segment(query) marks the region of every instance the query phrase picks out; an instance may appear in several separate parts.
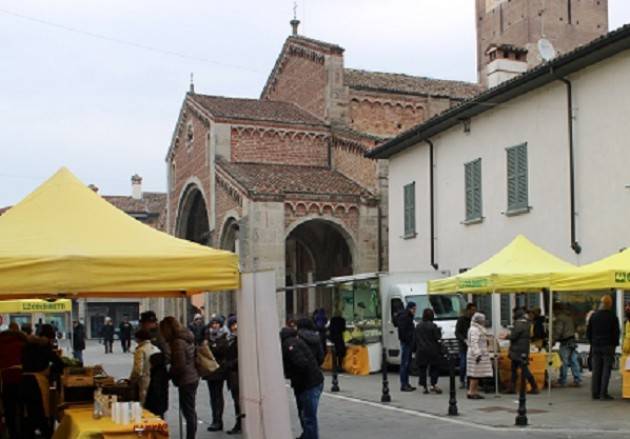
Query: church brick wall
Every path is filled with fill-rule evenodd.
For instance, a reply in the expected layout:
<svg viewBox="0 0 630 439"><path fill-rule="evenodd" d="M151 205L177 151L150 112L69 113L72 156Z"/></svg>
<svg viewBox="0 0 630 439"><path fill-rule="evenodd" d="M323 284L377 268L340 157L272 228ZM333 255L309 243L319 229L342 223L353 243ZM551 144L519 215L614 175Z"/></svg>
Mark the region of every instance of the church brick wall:
<svg viewBox="0 0 630 439"><path fill-rule="evenodd" d="M350 127L356 130L369 133L377 136L388 137L392 137L402 131L412 127L425 120L425 109L422 104L413 102L378 98L373 98L362 96L355 96L350 99L349 108Z"/></svg>
<svg viewBox="0 0 630 439"><path fill-rule="evenodd" d="M176 231L176 224L180 197L185 188L186 183L193 177L201 181L203 194L209 197L210 179L210 171L208 163L207 136L209 125L194 114L189 113L186 121L182 124L175 149L172 156L167 165L170 169L172 182L169 191L170 231L173 235ZM187 125L192 122L193 132L193 142L187 143Z"/></svg>
<svg viewBox="0 0 630 439"><path fill-rule="evenodd" d="M288 132L271 129L241 129L233 128L231 137L232 153L232 160L236 162L270 163L281 164L298 164L304 166L328 166L328 133Z"/></svg>
<svg viewBox="0 0 630 439"><path fill-rule="evenodd" d="M332 149L332 166L335 170L369 190L375 195L378 190L377 160L369 159L364 156L364 151L360 149L341 145L335 145Z"/></svg>
<svg viewBox="0 0 630 439"><path fill-rule="evenodd" d="M355 246L359 231L359 206L353 203L313 201L305 199L303 200L292 200L284 203L285 209L285 227L288 228L303 218L315 216L325 220L331 218L342 223L348 232L350 232L355 240Z"/></svg>
<svg viewBox="0 0 630 439"><path fill-rule="evenodd" d="M284 101L294 103L298 106L320 118L324 119L326 110L326 94L327 78L326 69L324 63L306 57L288 56L282 67L281 74L278 75L276 84L269 90L264 99Z"/></svg>

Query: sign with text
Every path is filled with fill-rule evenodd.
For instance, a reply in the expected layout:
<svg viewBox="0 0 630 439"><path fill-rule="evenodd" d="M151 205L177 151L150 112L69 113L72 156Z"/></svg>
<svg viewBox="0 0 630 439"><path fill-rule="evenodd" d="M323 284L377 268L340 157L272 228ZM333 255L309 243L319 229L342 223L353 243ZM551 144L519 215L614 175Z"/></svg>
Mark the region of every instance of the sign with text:
<svg viewBox="0 0 630 439"><path fill-rule="evenodd" d="M59 313L70 312L72 309L72 304L70 299L60 299L53 301L51 301L32 299L22 300L0 301L0 313Z"/></svg>

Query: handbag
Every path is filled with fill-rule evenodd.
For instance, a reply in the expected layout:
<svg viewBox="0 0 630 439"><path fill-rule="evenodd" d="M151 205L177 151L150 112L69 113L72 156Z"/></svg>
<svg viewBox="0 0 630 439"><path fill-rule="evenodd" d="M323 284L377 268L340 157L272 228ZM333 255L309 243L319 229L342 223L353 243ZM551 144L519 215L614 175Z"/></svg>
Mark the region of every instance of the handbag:
<svg viewBox="0 0 630 439"><path fill-rule="evenodd" d="M200 376L204 378L208 377L215 373L220 367L208 345L207 341L205 341L196 348L195 362L197 370Z"/></svg>

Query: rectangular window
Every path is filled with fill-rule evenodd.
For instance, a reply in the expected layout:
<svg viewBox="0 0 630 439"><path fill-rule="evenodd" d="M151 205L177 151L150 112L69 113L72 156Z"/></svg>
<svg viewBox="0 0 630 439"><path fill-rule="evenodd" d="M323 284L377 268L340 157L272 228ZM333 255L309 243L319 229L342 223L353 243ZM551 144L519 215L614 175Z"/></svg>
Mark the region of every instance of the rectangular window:
<svg viewBox="0 0 630 439"><path fill-rule="evenodd" d="M416 234L415 215L415 182L413 182L404 186L404 237L407 238L414 237Z"/></svg>
<svg viewBox="0 0 630 439"><path fill-rule="evenodd" d="M507 148L507 182L508 204L507 213L520 213L528 210L529 206L528 197L528 170L527 143Z"/></svg>
<svg viewBox="0 0 630 439"><path fill-rule="evenodd" d="M465 164L465 216L466 221L480 220L482 217L482 195L481 172L481 159L478 159Z"/></svg>

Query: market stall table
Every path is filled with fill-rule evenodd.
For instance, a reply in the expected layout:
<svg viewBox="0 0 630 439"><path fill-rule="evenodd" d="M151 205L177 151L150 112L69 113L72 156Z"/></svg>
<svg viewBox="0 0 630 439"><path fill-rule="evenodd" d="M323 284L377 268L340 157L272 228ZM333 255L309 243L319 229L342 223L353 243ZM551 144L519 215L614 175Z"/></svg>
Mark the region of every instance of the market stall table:
<svg viewBox="0 0 630 439"><path fill-rule="evenodd" d="M109 438L113 439L134 438L163 439L169 437L168 432L168 426L165 421L145 410L143 413L143 418L141 423L137 424L132 423L123 425L114 423L110 417L103 417L99 419L93 419L93 408L90 404L89 406L70 408L64 411L64 415L60 423L53 436L53 439L94 439Z"/></svg>

